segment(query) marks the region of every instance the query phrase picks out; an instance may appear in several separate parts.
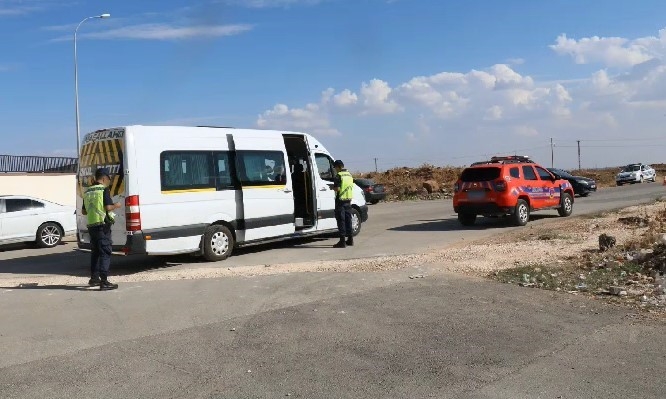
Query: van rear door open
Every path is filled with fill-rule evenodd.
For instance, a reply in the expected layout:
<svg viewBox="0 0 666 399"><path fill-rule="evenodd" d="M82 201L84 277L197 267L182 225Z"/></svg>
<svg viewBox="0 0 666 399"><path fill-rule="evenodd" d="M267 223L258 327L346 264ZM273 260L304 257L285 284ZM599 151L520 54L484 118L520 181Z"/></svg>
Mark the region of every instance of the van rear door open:
<svg viewBox="0 0 666 399"><path fill-rule="evenodd" d="M239 218L238 228L240 233L244 232L243 241L247 242L288 235L295 232L294 202L291 175L288 169L288 161L283 137L277 135L259 131L245 131L233 134L233 143L236 154L236 165L242 191L242 212Z"/></svg>
<svg viewBox="0 0 666 399"><path fill-rule="evenodd" d="M125 202L126 186L124 165L125 139L125 129L108 129L91 133L85 136L81 150L78 174L77 191L77 228L81 243L89 244L90 240L87 228L87 217L82 215L80 211L83 203L82 194L88 187L95 184L94 176L97 169L102 167L109 169L111 180L109 190L114 202L119 202L124 206L113 212L116 214L115 225L112 229L112 238L115 245L123 245L126 239L125 232L126 221L125 216Z"/></svg>

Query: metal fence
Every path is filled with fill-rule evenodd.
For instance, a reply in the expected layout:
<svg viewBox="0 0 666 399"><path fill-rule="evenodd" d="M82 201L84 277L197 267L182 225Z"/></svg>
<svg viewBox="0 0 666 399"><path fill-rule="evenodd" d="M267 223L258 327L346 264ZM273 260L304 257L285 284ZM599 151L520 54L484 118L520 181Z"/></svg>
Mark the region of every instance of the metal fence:
<svg viewBox="0 0 666 399"><path fill-rule="evenodd" d="M0 155L0 173L76 173L78 159L70 157L55 157L33 156Z"/></svg>

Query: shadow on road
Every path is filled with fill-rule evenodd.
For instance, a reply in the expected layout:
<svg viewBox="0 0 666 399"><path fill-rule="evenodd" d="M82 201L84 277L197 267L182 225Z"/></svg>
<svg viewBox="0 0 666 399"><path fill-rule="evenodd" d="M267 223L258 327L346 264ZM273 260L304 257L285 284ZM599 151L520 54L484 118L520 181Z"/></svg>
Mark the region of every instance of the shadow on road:
<svg viewBox="0 0 666 399"><path fill-rule="evenodd" d="M0 274L13 274L24 277L32 275L60 275L85 278L90 278L90 254L86 252L81 252L73 248L68 252L38 254L0 261ZM124 257L120 256L113 256L112 260L110 277L121 276L191 264L208 263L204 258L187 254L185 255L161 256L145 256L141 255ZM244 248L237 248L231 257L240 257L282 248L327 248L331 245L319 244L330 240L324 237L302 238L269 244L265 244ZM48 286L30 287L13 287L14 288L26 288L44 289Z"/></svg>
<svg viewBox="0 0 666 399"><path fill-rule="evenodd" d="M0 286L0 290L4 289L5 290L55 290L78 291L100 291L99 287L93 287L86 285L39 285L36 283L31 283L29 284L21 284L17 286Z"/></svg>
<svg viewBox="0 0 666 399"><path fill-rule="evenodd" d="M432 232L455 231L478 231L483 230L505 228L513 226L509 218L505 217L491 218L479 217L473 226L464 226L456 219L443 219L423 220L417 221L421 223L415 223L392 228L388 229L391 231L412 232ZM533 222L544 219L558 218L558 215L540 215L530 215L530 221Z"/></svg>

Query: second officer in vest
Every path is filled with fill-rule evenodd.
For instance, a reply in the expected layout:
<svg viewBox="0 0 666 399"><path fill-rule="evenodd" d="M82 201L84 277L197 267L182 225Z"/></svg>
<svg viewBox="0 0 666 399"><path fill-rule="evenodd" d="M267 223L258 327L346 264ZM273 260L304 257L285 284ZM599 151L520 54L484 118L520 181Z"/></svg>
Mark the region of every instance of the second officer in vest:
<svg viewBox="0 0 666 399"><path fill-rule="evenodd" d="M99 285L101 290L116 289L117 285L108 281L112 250L112 244L111 227L114 222L114 210L120 208L120 203L114 204L108 188L111 182L109 170L105 168L99 168L95 173L96 184L89 187L84 191L82 213L87 216L87 227L90 235L91 251L91 278L89 282L91 286Z"/></svg>
<svg viewBox="0 0 666 399"><path fill-rule="evenodd" d="M353 196L353 186L354 184L353 177L345 168L344 163L340 160L335 160L334 165L337 174L334 180L334 189L336 193L335 212L340 237L340 241L333 246L336 248L345 248L347 245L354 246L353 236L352 217L352 210L351 203Z"/></svg>

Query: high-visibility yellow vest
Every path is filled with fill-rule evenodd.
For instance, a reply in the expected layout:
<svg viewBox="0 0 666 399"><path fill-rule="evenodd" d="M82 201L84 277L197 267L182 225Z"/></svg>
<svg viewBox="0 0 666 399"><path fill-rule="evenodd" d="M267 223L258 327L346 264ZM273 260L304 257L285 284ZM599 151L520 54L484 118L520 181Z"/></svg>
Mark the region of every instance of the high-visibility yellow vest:
<svg viewBox="0 0 666 399"><path fill-rule="evenodd" d="M105 187L100 184L91 186L85 190L83 197L84 204L87 215L87 226L91 227L96 226L104 225L106 216L106 211L104 205L104 193Z"/></svg>
<svg viewBox="0 0 666 399"><path fill-rule="evenodd" d="M354 186L353 176L347 171L342 171L337 174L340 179L340 185L338 195L338 199L342 201L348 201L352 200L353 196L353 184Z"/></svg>

